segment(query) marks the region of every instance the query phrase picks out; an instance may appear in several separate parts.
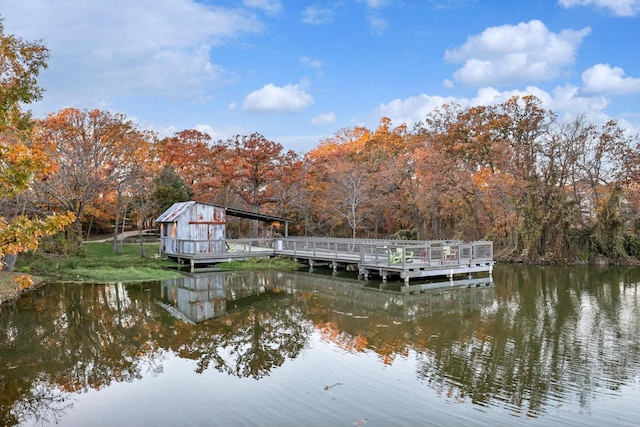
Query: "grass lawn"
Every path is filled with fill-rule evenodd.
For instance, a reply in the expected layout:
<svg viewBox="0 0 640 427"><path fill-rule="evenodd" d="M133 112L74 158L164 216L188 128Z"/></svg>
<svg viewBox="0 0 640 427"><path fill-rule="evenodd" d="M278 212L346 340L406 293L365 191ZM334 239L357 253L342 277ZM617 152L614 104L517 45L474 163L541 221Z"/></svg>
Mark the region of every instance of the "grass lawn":
<svg viewBox="0 0 640 427"><path fill-rule="evenodd" d="M104 243L90 242L83 245L84 254L76 256L64 256L45 254L40 252L23 254L18 257L14 272L0 272L0 303L16 297L19 293L14 277L19 276L30 275L35 285L50 281L77 281L93 283L105 283L159 280L180 276L177 271L166 269L176 263L161 259L157 256L160 243L148 243L144 245L145 257L141 257L140 244L122 244L122 253L112 253L112 243Z"/></svg>
<svg viewBox="0 0 640 427"><path fill-rule="evenodd" d="M128 282L146 280L158 280L179 276L178 272L167 268L177 264L158 258L159 243L144 243L145 257L141 256L140 245L136 243L122 244L122 253L116 253L112 252L112 243L87 242L83 244L83 255L64 256L41 253L42 252L24 254L19 257L16 263L14 276L27 274L41 278L47 281L65 281L69 280L96 283ZM13 278L3 273L2 284L1 292L5 293L10 289Z"/></svg>
<svg viewBox="0 0 640 427"><path fill-rule="evenodd" d="M113 253L111 242L84 242L82 255L66 256L47 254L40 252L19 255L14 273L0 272L0 303L16 297L18 286L13 280L15 276L30 275L36 285L44 282L63 281L74 281L90 283L107 283L162 280L177 277L181 274L175 269L177 263L159 258L159 243L144 243L145 257L141 256L139 243L123 243L121 253ZM257 260L238 261L220 264L220 268L226 270L277 269L292 270L299 266L296 262L282 257L268 260Z"/></svg>

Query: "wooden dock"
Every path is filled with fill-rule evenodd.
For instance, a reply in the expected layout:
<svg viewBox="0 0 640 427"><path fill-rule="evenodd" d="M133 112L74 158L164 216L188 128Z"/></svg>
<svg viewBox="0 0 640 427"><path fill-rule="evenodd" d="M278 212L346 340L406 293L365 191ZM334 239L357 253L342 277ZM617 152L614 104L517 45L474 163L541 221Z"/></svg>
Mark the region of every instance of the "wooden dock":
<svg viewBox="0 0 640 427"><path fill-rule="evenodd" d="M447 281L460 283L461 279L468 281L469 286L474 286L474 280L487 278L491 279L493 270L493 244L489 241L464 242L455 240L421 241L399 240L361 239L304 237L288 237L271 239L228 239L216 241L177 240L177 254L163 254L183 263L189 263L193 272L198 267L236 260L245 260L250 258L263 257L285 256L307 265L312 269L317 266L328 266L335 271L341 268L357 271L360 277L366 280L375 274L384 282L395 275L404 281L404 285L409 286L412 279L427 279L439 282ZM429 284L424 282L421 287L427 288Z"/></svg>

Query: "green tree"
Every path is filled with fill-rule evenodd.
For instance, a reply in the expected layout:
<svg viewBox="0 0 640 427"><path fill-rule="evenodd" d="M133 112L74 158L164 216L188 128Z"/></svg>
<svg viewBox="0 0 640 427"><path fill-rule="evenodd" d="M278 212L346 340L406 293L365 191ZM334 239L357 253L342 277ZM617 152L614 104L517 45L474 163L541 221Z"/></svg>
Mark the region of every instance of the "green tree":
<svg viewBox="0 0 640 427"><path fill-rule="evenodd" d="M184 183L182 179L177 175L172 166L166 166L155 180L155 185L152 197L157 207L158 213L162 213L172 205L177 202L187 201L191 199L191 191Z"/></svg>

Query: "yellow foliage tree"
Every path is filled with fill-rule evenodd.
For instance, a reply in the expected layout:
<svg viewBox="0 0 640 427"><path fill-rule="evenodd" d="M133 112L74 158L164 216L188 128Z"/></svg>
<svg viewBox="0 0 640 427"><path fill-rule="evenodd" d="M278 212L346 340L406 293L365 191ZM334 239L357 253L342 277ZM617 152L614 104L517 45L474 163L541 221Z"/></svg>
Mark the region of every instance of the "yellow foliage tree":
<svg viewBox="0 0 640 427"><path fill-rule="evenodd" d="M42 89L36 85L36 79L40 69L46 67L48 52L46 46L37 42L27 42L12 35L4 35L4 27L0 19L0 201L13 197L29 189L34 180L49 173L53 167L42 147L30 143L31 139L31 124L30 115L21 111L19 104L41 99ZM36 249L42 237L54 234L73 221L73 215L68 213L56 214L45 217L8 212L0 208L0 265L4 268L6 257ZM22 278L18 285L22 287L29 284L30 280Z"/></svg>

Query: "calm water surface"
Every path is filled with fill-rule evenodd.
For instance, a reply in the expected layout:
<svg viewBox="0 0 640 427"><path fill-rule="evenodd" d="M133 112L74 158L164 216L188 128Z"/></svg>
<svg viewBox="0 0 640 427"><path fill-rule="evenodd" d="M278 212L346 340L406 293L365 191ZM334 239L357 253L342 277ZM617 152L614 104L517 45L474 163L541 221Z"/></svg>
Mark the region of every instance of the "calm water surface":
<svg viewBox="0 0 640 427"><path fill-rule="evenodd" d="M463 425L592 426L634 426L640 424L640 269L497 266L494 275L494 286L474 289L449 289L410 296L361 288L366 283L322 273L202 273L160 283L101 285L49 285L0 311L0 425L119 426L453 426Z"/></svg>

